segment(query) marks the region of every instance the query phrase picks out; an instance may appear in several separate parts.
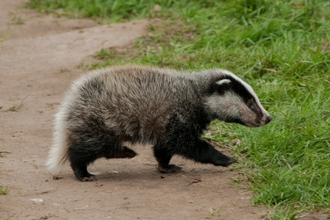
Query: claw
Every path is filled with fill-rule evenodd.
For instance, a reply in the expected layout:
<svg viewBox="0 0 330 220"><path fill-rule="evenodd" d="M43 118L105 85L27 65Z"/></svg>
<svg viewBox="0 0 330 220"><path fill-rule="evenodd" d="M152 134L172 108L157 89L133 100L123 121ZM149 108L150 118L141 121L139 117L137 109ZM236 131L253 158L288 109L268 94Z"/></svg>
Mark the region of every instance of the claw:
<svg viewBox="0 0 330 220"><path fill-rule="evenodd" d="M158 165L158 170L162 173L167 173L180 172L182 168L173 164L170 164L166 166Z"/></svg>

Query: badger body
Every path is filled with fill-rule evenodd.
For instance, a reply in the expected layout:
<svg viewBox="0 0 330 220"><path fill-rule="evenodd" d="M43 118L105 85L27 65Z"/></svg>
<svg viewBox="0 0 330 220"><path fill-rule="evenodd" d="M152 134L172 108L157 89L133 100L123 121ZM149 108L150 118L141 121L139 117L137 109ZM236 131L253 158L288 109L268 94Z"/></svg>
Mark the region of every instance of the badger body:
<svg viewBox="0 0 330 220"><path fill-rule="evenodd" d="M171 69L141 66L125 66L96 70L82 76L74 82L65 97L56 116L53 137L53 144L50 149L47 164L48 169L53 175L57 176L64 164L68 159L75 175L80 181L95 180L94 176L87 171L87 166L98 158L132 158L137 154L124 143L152 144L154 155L158 162L158 168L160 172L174 172L180 170L180 167L169 163L172 156L176 154L201 163L209 163L219 166L227 166L237 161L233 158L225 155L218 151L210 144L199 137L213 119L217 119L227 122L233 122L252 127L258 127L266 124L271 120L271 116L262 106L252 88L237 76L227 70L219 69L206 70L199 72L179 72Z"/></svg>

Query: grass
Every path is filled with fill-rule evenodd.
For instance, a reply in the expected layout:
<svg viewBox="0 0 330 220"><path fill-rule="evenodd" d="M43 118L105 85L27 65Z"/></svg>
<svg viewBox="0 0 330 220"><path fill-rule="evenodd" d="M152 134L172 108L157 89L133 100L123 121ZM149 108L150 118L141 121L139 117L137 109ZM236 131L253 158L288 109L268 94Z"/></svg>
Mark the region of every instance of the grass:
<svg viewBox="0 0 330 220"><path fill-rule="evenodd" d="M71 0L67 1L63 0L31 0L27 5L40 11L48 13L56 11L60 15L65 15L71 17L90 17L99 21L103 23L120 21L123 20L129 20L135 18L140 18L146 16L151 16L153 13L153 8L157 1L147 0L125 0L127 1L117 0L110 1L102 0L89 0L85 1L75 0ZM167 5L172 5L171 1L163 1ZM162 2L161 0L157 2Z"/></svg>
<svg viewBox="0 0 330 220"><path fill-rule="evenodd" d="M4 195L8 194L8 190L4 188L4 187L0 185L0 195Z"/></svg>
<svg viewBox="0 0 330 220"><path fill-rule="evenodd" d="M11 23L16 25L20 25L24 24L24 19L23 18L19 16L16 16L12 18Z"/></svg>
<svg viewBox="0 0 330 220"><path fill-rule="evenodd" d="M247 174L253 194L253 203L274 207L274 212L269 215L274 219L293 219L302 212L322 210L330 212L330 114L330 3L325 0L294 0L288 1L272 0L190 0L175 1L171 0L157 1L138 0L116 1L88 0L84 1L72 0L63 1L57 0L31 0L29 6L48 12L60 9L67 13L95 19L103 23L134 19L143 17L160 18L151 22L146 36L136 40L135 44L122 48L103 48L94 57L99 61L85 65L89 68L94 68L117 64L132 63L149 64L172 67L178 69L199 69L219 67L228 69L238 74L254 87L262 102L272 115L274 119L269 125L255 129L251 129L237 125L216 122L212 124L213 131L205 133L205 137L213 141L229 147L240 160L240 167L250 168ZM153 10L156 4L159 10Z"/></svg>
<svg viewBox="0 0 330 220"><path fill-rule="evenodd" d="M6 40L8 36L8 34L9 33L5 32L1 34L0 37L0 42Z"/></svg>

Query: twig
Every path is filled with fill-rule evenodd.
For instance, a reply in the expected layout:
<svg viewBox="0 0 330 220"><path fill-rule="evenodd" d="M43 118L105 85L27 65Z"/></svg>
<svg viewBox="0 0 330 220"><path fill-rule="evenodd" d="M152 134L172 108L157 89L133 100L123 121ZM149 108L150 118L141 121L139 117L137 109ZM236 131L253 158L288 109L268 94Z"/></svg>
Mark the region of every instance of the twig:
<svg viewBox="0 0 330 220"><path fill-rule="evenodd" d="M9 154L11 153L8 151L0 151L0 157L2 157L2 154L6 154L4 153Z"/></svg>
<svg viewBox="0 0 330 220"><path fill-rule="evenodd" d="M14 111L17 111L22 108L22 106L25 104L23 103L25 100L29 95L28 95L24 97L21 101L19 105L17 105L13 106L8 109L2 112Z"/></svg>
<svg viewBox="0 0 330 220"><path fill-rule="evenodd" d="M289 169L293 169L292 168L291 166L285 158L284 156L281 156L282 159Z"/></svg>

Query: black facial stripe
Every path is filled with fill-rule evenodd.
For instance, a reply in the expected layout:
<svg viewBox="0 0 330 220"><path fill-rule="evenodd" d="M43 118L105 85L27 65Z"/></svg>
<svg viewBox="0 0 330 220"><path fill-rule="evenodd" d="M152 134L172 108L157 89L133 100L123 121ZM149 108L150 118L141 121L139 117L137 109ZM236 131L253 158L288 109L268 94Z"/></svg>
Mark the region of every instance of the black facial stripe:
<svg viewBox="0 0 330 220"><path fill-rule="evenodd" d="M221 95L222 95L227 92L230 91L236 94L240 97L241 97L244 102L247 103L249 99L255 101L255 99L245 86L242 83L242 82L233 77L229 75L224 75L213 79L212 82L213 82L210 86L208 92L211 94L215 92L217 92ZM227 79L231 81L231 83L227 84L219 85L215 83L219 81L224 79Z"/></svg>
<svg viewBox="0 0 330 220"><path fill-rule="evenodd" d="M228 87L222 92L226 92L229 89L233 92L239 96L240 96L243 101L257 116L257 120L261 120L263 115L262 111L258 104L257 105L257 101L255 98L246 87L246 86L242 84L242 82L233 77L229 75L225 75L227 76L218 79L218 80L225 79L229 79L231 82L231 84L229 88ZM251 105L247 104L252 101Z"/></svg>
<svg viewBox="0 0 330 220"><path fill-rule="evenodd" d="M263 116L262 110L260 108L257 104L256 101L253 101L253 108L250 108L252 111L256 113L256 121L257 123L261 121Z"/></svg>
<svg viewBox="0 0 330 220"><path fill-rule="evenodd" d="M250 100L256 101L252 95L242 83L234 78L230 76L225 77L232 81L232 88L231 86L232 91L233 91L240 96L245 103L246 103Z"/></svg>

